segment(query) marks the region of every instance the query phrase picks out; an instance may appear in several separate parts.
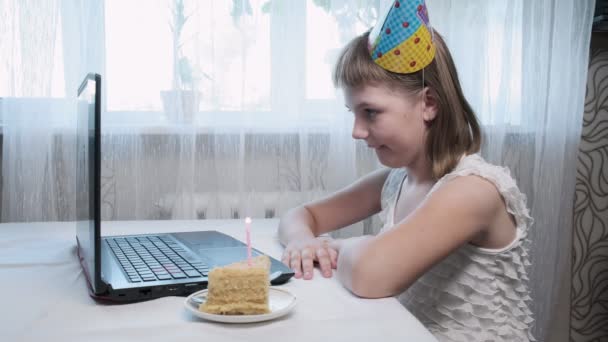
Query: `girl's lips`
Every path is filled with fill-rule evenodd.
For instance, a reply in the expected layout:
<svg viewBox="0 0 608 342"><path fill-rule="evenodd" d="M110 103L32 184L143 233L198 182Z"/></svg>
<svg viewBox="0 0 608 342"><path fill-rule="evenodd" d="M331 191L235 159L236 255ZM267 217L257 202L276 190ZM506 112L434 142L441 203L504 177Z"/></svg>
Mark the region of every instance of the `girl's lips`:
<svg viewBox="0 0 608 342"><path fill-rule="evenodd" d="M384 147L384 145L375 146L373 145L368 145L369 148L376 149L380 149Z"/></svg>

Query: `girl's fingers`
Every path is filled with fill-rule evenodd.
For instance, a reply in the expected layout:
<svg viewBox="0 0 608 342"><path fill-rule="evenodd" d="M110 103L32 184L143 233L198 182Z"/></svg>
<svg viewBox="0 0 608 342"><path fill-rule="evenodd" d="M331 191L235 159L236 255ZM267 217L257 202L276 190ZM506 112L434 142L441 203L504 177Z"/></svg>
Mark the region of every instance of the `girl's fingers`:
<svg viewBox="0 0 608 342"><path fill-rule="evenodd" d="M286 249L283 253L281 258L281 262L287 266L289 267L290 265L290 251Z"/></svg>
<svg viewBox="0 0 608 342"><path fill-rule="evenodd" d="M315 262L318 262L321 272L324 277L331 277L333 273L332 270L337 268L337 261L338 251L332 247L330 240L323 240L320 245L299 249L287 248L283 253L281 260L282 262L293 270L295 278L301 278L308 280L313 278L313 271Z"/></svg>
<svg viewBox="0 0 608 342"><path fill-rule="evenodd" d="M301 257L301 262L303 274L303 278L306 280L312 279L313 275L314 257L311 248L305 248L302 250Z"/></svg>
<svg viewBox="0 0 608 342"><path fill-rule="evenodd" d="M329 248L327 249L329 256L329 257L331 264L331 268L336 269L337 267L338 252L334 249L333 248Z"/></svg>
<svg viewBox="0 0 608 342"><path fill-rule="evenodd" d="M289 264L291 268L294 272L294 277L299 279L302 275L302 264L301 257L299 251L292 251L290 254L290 259Z"/></svg>
<svg viewBox="0 0 608 342"><path fill-rule="evenodd" d="M316 249L316 256L322 273L324 277L328 277L327 278L332 276L332 270L331 272L332 266L330 258L330 257L326 248L320 248Z"/></svg>

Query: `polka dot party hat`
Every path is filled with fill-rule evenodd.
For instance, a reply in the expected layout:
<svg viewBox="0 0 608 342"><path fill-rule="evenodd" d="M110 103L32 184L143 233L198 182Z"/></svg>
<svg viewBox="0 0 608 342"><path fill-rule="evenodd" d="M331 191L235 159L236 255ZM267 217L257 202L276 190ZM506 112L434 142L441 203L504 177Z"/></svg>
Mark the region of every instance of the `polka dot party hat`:
<svg viewBox="0 0 608 342"><path fill-rule="evenodd" d="M395 0L379 18L378 22L369 34L369 51L374 62L383 68L392 72L404 74L419 71L431 63L435 54L435 48L426 5L424 0Z"/></svg>

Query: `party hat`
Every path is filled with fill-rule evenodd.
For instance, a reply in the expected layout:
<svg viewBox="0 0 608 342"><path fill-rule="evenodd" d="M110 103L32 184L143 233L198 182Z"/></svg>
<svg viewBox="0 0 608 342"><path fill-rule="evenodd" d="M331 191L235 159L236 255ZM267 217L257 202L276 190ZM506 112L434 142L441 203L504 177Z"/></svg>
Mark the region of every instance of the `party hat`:
<svg viewBox="0 0 608 342"><path fill-rule="evenodd" d="M374 62L383 68L392 72L405 74L419 71L431 63L435 54L435 48L426 5L424 0L395 0L385 11L369 35L369 51Z"/></svg>

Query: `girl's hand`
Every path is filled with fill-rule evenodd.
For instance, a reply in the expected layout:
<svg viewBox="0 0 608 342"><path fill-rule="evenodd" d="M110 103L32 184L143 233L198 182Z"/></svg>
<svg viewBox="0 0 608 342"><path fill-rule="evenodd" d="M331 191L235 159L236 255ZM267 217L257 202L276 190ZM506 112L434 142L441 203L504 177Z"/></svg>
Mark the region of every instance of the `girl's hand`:
<svg viewBox="0 0 608 342"><path fill-rule="evenodd" d="M328 237L318 237L290 243L285 248L282 258L282 262L292 268L295 273L295 278L312 279L313 275L313 266L315 262L318 263L323 276L327 278L332 276L332 269L336 269L339 249L339 241Z"/></svg>

